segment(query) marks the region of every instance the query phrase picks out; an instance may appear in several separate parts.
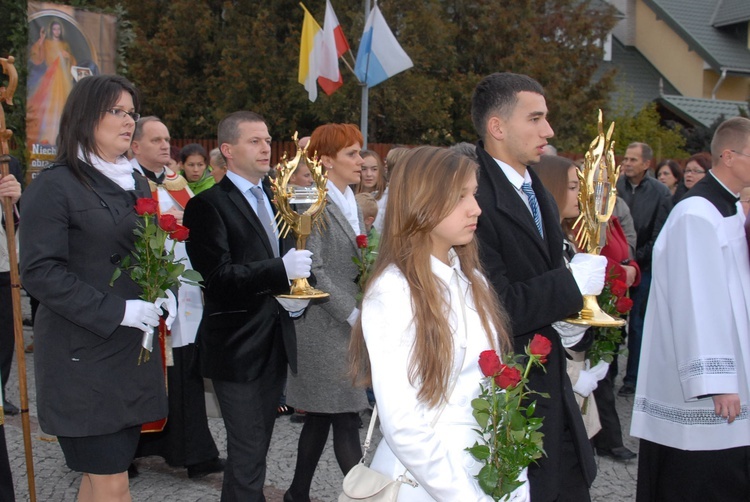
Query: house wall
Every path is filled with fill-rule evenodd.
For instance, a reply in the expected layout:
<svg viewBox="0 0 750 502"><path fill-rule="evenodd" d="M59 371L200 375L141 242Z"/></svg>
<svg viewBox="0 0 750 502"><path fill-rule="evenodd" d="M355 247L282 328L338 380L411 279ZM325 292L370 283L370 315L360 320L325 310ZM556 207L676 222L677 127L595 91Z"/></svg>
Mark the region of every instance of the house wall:
<svg viewBox="0 0 750 502"><path fill-rule="evenodd" d="M722 83L716 94L716 99L742 101L747 101L750 96L750 78L744 77L736 77L728 76ZM712 70L703 70L704 89L703 98L710 99L713 89L720 78L720 74Z"/></svg>
<svg viewBox="0 0 750 502"><path fill-rule="evenodd" d="M641 0L637 0L635 14L636 48L685 96L700 98L710 97L712 85L708 91L708 97L704 93L704 61L696 52L690 51L686 42L679 36L665 23L657 18L655 13Z"/></svg>

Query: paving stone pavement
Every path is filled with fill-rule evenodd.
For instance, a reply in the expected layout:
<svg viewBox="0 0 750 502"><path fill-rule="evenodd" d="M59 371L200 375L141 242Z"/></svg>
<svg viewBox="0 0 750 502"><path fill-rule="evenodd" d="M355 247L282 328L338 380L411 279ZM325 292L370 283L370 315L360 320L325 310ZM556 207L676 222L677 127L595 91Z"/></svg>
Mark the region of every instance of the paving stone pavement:
<svg viewBox="0 0 750 502"><path fill-rule="evenodd" d="M158 456L135 461L141 474L130 482L133 501L166 502L203 502L218 501L220 497L222 474L213 474L198 480L188 480L186 470L168 467ZM29 401L29 412L35 475L36 499L41 502L52 501L75 501L80 475L69 470L65 465L62 453L54 437L47 436L38 428L33 371L34 354L26 354ZM288 416L277 419L269 454L265 493L268 502L281 502L283 494L291 482L295 464L297 440L303 425L291 423ZM597 457L598 475L591 490L593 502L628 502L634 500L637 469L637 460L622 463L606 458ZM5 430L17 500L30 500L23 442L21 416L6 417ZM330 439L318 466L311 491L311 499L316 502L333 502L337 499L343 477L335 460ZM625 435L625 445L637 452L637 440L628 436L632 403L632 399L617 396L617 404ZM209 418L209 424L222 457L226 457L226 436L222 420L218 418ZM16 405L20 405L17 371L15 363L7 390L7 398ZM24 334L27 345L32 339L32 330L25 326ZM28 316L28 301L23 297L24 315ZM380 438L376 430L375 445ZM620 368L626 367L622 358ZM366 425L369 416L363 416Z"/></svg>

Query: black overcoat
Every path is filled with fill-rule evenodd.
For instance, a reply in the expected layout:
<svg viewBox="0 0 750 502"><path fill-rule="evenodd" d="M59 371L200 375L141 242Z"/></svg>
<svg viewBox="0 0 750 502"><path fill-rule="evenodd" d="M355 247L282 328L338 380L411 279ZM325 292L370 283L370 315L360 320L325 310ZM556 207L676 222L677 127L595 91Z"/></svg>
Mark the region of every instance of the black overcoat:
<svg viewBox="0 0 750 502"><path fill-rule="evenodd" d="M136 191L126 191L90 166L84 166L87 182L80 182L66 165L58 165L41 172L24 193L21 209L20 244L21 277L24 288L40 302L34 325L34 350L38 414L41 427L48 434L74 437L107 434L162 418L167 415L167 400L160 352L154 349L148 362L137 364L142 336L140 330L119 325L124 316L126 300L138 298L142 290L124 273L110 286L113 271L134 248L136 219L134 208L136 197L151 197L147 182L139 173L135 173Z"/></svg>

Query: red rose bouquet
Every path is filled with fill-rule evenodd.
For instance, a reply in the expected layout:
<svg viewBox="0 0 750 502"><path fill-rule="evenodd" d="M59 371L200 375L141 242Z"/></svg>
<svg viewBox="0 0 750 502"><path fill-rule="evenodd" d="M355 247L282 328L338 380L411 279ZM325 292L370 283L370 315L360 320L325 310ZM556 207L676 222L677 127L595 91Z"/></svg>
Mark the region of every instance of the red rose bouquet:
<svg viewBox="0 0 750 502"><path fill-rule="evenodd" d="M203 280L197 271L186 269L182 259L176 259L174 253L175 244L186 240L189 235L189 230L178 223L173 215L166 214L156 217L159 202L150 198L139 198L136 202L135 209L140 218L134 231L136 237L134 250L131 255L124 257L119 267L114 270L110 286L119 278L124 270L142 290L141 299L152 303L166 296L166 291L183 283L197 285ZM142 347L137 364L149 360L153 345L153 331L143 333ZM171 238L171 248L167 250L167 238Z"/></svg>
<svg viewBox="0 0 750 502"><path fill-rule="evenodd" d="M379 235L376 230L372 228L369 236L363 234L356 236L356 242L358 250L358 254L352 257L352 260L357 266L359 273L354 282L358 284L360 290L357 295L357 301L361 301L367 279L368 280L378 254L377 250L379 245Z"/></svg>
<svg viewBox="0 0 750 502"><path fill-rule="evenodd" d="M600 308L606 313L615 318L628 313L632 309L633 301L627 296L628 290L627 286L610 267L607 272L607 278L603 290L597 298ZM625 354L626 348L620 349L623 338L622 328L617 327L609 328L594 328L594 342L586 353L586 359L589 359L592 367L601 361L610 363L621 353Z"/></svg>
<svg viewBox="0 0 750 502"><path fill-rule="evenodd" d="M502 361L495 351L490 350L480 353L479 365L484 377L480 385L480 395L472 401L473 414L478 424L479 441L467 449L474 457L485 464L476 477L481 488L496 501L503 499L524 483L518 479L524 468L544 455L541 429L543 418L534 416L536 401L528 402L532 393L544 397L550 396L527 389L528 375L534 366L543 367L552 348L551 342L544 336L536 334L526 348L525 355L506 354Z"/></svg>

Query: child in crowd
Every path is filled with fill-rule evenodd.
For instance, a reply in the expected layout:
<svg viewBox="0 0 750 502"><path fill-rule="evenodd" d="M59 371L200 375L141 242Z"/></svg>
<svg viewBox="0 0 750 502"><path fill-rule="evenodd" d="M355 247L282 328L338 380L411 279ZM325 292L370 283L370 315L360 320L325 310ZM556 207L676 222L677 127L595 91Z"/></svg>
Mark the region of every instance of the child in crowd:
<svg viewBox="0 0 750 502"><path fill-rule="evenodd" d="M377 201L371 193L358 193L355 197L358 205L362 211L363 215L363 219L365 226L366 234L371 237L371 232L373 225L378 213L378 206Z"/></svg>

